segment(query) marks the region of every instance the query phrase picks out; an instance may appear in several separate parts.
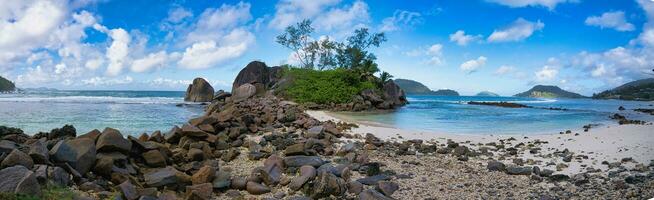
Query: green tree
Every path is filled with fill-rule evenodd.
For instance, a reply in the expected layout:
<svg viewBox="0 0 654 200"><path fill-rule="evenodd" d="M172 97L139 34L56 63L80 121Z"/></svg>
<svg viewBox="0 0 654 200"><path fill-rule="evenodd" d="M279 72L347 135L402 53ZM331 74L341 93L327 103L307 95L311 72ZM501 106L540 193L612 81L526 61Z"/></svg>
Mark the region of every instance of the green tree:
<svg viewBox="0 0 654 200"><path fill-rule="evenodd" d="M294 51L295 55L299 60L303 68L313 68L313 60L315 60L315 54L312 54L311 51L307 51L312 42L310 35L315 29L311 26L311 20L303 20L294 26L290 26L286 27L285 32L282 34L276 37L276 42Z"/></svg>
<svg viewBox="0 0 654 200"><path fill-rule="evenodd" d="M359 71L364 74L373 74L379 71L376 62L375 64L376 56L366 50L371 47L379 47L379 45L387 40L384 33L378 33L370 34L367 28L356 29L353 35L347 38L347 44L343 45L337 50L338 52L336 57L338 66Z"/></svg>

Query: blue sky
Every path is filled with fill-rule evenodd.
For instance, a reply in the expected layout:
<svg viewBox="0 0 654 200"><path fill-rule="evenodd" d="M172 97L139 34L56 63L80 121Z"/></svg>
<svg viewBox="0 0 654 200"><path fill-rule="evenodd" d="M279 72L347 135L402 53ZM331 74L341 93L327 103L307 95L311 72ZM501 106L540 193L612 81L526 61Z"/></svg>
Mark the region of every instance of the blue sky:
<svg viewBox="0 0 654 200"><path fill-rule="evenodd" d="M355 29L362 27L387 34L388 41L375 50L380 68L399 78L415 79L433 89L450 88L465 94L474 94L480 91L491 91L506 95L511 95L528 89L535 84L550 84L587 95L633 80L647 77L646 72L654 68L654 2L647 0L527 0L413 1L409 3L397 1L329 0L197 1L163 1L156 3L146 0L27 0L4 2L0 7L0 75L15 81L19 87L48 87L66 89L184 90L194 77L205 77L218 89L228 89L239 70L252 60L264 61L270 66L293 62L290 51L275 43L274 39L286 26L310 18L317 31L312 37L328 36L340 41Z"/></svg>

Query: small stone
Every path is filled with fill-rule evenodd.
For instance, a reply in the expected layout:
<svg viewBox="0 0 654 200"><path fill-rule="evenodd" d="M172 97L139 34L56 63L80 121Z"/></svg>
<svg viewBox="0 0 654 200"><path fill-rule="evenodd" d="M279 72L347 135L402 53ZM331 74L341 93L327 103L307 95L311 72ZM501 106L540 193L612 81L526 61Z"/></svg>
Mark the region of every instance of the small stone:
<svg viewBox="0 0 654 200"><path fill-rule="evenodd" d="M231 188L239 190L243 190L246 189L247 183L248 183L247 179L246 179L242 177L236 177L232 179L231 184Z"/></svg>
<svg viewBox="0 0 654 200"><path fill-rule="evenodd" d="M377 186L377 190L378 190L382 193L387 196L391 196L393 193L399 189L399 185L397 183L388 181L380 181Z"/></svg>
<svg viewBox="0 0 654 200"><path fill-rule="evenodd" d="M213 180L213 187L216 189L225 189L230 187L231 183L231 176L230 172L223 170L219 170L221 171L216 172L215 176Z"/></svg>
<svg viewBox="0 0 654 200"><path fill-rule="evenodd" d="M162 168L145 174L144 177L145 181L148 186L154 187L158 187L175 184L178 182L177 177L176 175L178 171L175 168L171 167L165 167L167 168Z"/></svg>
<svg viewBox="0 0 654 200"><path fill-rule="evenodd" d="M125 199L130 200L134 200L138 199L140 195L138 193L135 186L129 181L124 181L126 182L121 183L118 187L125 198Z"/></svg>
<svg viewBox="0 0 654 200"><path fill-rule="evenodd" d="M213 167L205 165L199 170L195 173L193 175L191 180L194 185L198 184L209 183L212 181L215 175L216 169L213 168Z"/></svg>
<svg viewBox="0 0 654 200"><path fill-rule="evenodd" d="M309 165L314 167L318 167L324 164L324 162L320 157L316 156L289 156L284 158L284 162L285 166L290 167L300 167L305 165Z"/></svg>
<svg viewBox="0 0 654 200"><path fill-rule="evenodd" d="M374 175L376 176L371 176L359 179L357 181L365 185L376 185L379 181L390 180L391 178L391 177L384 175Z"/></svg>
<svg viewBox="0 0 654 200"><path fill-rule="evenodd" d="M361 183L357 181L349 181L347 185L348 191L349 193L354 194L358 194L362 192L364 187L365 186Z"/></svg>
<svg viewBox="0 0 654 200"><path fill-rule="evenodd" d="M504 163L498 161L492 160L490 161L489 161L487 165L487 169L490 171L505 171L506 169L506 167Z"/></svg>
<svg viewBox="0 0 654 200"><path fill-rule="evenodd" d="M530 167L529 167L510 166L506 168L506 173L510 175L531 175L533 171L534 170Z"/></svg>
<svg viewBox="0 0 654 200"><path fill-rule="evenodd" d="M246 190L251 194L258 195L268 193L271 191L268 187L261 184L255 182L249 181L248 183L247 181Z"/></svg>
<svg viewBox="0 0 654 200"><path fill-rule="evenodd" d="M190 148L187 154L187 156L190 161L201 161L205 159L205 155L203 151L199 149L195 148Z"/></svg>
<svg viewBox="0 0 654 200"><path fill-rule="evenodd" d="M375 190L370 189L365 191L364 191L359 194L359 200L392 200L392 198L387 197L380 193Z"/></svg>
<svg viewBox="0 0 654 200"><path fill-rule="evenodd" d="M293 190L298 190L307 182L312 179L316 176L316 170L314 167L307 165L300 167L299 172L299 176L293 178L289 184L289 188Z"/></svg>
<svg viewBox="0 0 654 200"><path fill-rule="evenodd" d="M166 160L162 153L158 150L151 150L142 154L143 157L147 165L153 167L165 167L166 165Z"/></svg>
<svg viewBox="0 0 654 200"><path fill-rule="evenodd" d="M201 184L197 184L190 186L186 186L186 199L195 200L208 200L213 198L213 188L211 183L205 183Z"/></svg>

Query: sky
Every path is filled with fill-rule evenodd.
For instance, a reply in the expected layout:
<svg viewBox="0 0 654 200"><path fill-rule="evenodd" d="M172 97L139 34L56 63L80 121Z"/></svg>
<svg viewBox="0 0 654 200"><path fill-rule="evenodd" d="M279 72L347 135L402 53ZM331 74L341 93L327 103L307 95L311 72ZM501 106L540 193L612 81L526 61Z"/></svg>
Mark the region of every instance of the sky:
<svg viewBox="0 0 654 200"><path fill-rule="evenodd" d="M257 60L272 66L294 62L291 51L275 42L275 37L283 32L284 28L305 19L311 19L316 30L312 38L329 37L335 40L343 40L357 28L386 33L388 41L371 51L377 55L379 68L399 78L414 79L433 89L454 89L467 96L482 91L490 91L505 95L511 95L527 90L537 84L557 85L566 90L588 95L634 80L650 77L647 73L654 68L654 0L523 0L409 1L335 0L276 0L242 1L193 0L167 1L133 0L0 0L0 75L14 81L19 88L41 87L80 90L184 90L195 77L205 77L215 88L229 90L236 74L250 61Z"/></svg>

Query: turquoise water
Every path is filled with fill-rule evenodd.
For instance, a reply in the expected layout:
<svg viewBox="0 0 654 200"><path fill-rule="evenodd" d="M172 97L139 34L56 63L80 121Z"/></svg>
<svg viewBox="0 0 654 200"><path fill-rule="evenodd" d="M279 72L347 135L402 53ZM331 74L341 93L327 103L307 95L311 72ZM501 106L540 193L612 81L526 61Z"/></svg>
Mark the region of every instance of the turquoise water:
<svg viewBox="0 0 654 200"><path fill-rule="evenodd" d="M349 117L358 120L376 122L405 129L467 134L512 134L535 133L554 133L569 129L578 129L587 124L615 124L607 117L612 114L618 112L617 108L622 105L628 109L641 108L653 108L650 102L620 101L616 100L568 99L542 99L507 97L472 97L462 96L458 97L436 96L408 96L410 104L392 113L378 113L374 114L346 113ZM81 134L97 128L111 127L119 129L125 134L136 135L157 130L168 130L175 125L180 125L203 113L203 105L193 104L180 107L175 105L182 103L184 92L172 91L33 91L22 94L0 94L0 125L19 127L29 134L50 130L68 124L74 125ZM478 106L464 104L469 101L505 101L525 104L536 107L548 108L552 107L569 109L565 111L528 108L504 108L489 106ZM653 117L627 110L619 112L631 119L654 121Z"/></svg>
<svg viewBox="0 0 654 200"><path fill-rule="evenodd" d="M17 127L22 129L30 135L41 131L48 131L54 128L61 127L65 124L73 124L76 128L79 135L94 129L102 129L107 126L119 129L123 134L138 135L144 132L151 132L157 130L168 130L175 125L181 125L189 119L202 114L204 109L202 105L188 105L180 107L175 105L183 102L184 92L172 91L30 91L23 94L0 94L0 125Z"/></svg>
<svg viewBox="0 0 654 200"><path fill-rule="evenodd" d="M372 114L350 113L342 113L355 120L375 122L404 129L463 134L521 134L544 133L556 133L567 130L577 130L588 124L616 124L608 117L614 113L619 113L626 116L630 119L639 119L649 121L654 121L653 116L629 111L618 111L618 106L623 106L628 109L643 108L652 108L652 102L645 102L610 100L574 99L544 99L509 97L445 96L408 96L410 104L392 113L376 113ZM564 108L569 110L554 110L531 108L504 108L491 106L467 105L468 101L509 102L519 103L541 108Z"/></svg>

